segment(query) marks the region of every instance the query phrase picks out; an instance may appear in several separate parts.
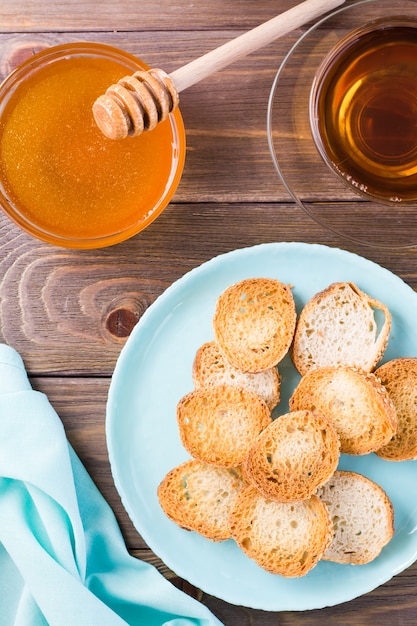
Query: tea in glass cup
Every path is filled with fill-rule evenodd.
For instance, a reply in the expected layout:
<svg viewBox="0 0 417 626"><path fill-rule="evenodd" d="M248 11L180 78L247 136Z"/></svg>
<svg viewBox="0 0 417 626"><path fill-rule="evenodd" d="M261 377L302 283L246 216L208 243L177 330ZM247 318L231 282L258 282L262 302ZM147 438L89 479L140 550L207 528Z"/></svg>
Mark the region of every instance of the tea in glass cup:
<svg viewBox="0 0 417 626"><path fill-rule="evenodd" d="M417 200L417 22L405 17L396 16L389 19L377 20L353 31L341 39L322 62L313 81L310 97L310 124L314 141L322 158L351 189L361 195L383 203L413 202Z"/></svg>

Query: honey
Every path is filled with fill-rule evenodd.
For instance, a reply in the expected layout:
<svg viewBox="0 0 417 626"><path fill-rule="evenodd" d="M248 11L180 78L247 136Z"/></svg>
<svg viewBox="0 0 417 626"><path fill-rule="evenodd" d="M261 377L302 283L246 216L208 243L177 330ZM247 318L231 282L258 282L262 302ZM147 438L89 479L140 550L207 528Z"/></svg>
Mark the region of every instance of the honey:
<svg viewBox="0 0 417 626"><path fill-rule="evenodd" d="M417 195L417 24L399 18L369 25L360 31L353 33L339 43L321 67L312 90L310 116L313 135L317 146L324 159L336 173L355 191L386 203L416 201Z"/></svg>
<svg viewBox="0 0 417 626"><path fill-rule="evenodd" d="M3 85L0 91L0 176L3 208L13 220L40 239L68 247L87 248L113 244L135 234L155 219L173 196L181 175L184 158L184 132L179 111L153 130L138 137L117 141L108 140L97 127L92 114L92 103L107 87L122 77L139 69L148 69L133 57L101 44L72 44L67 51L65 45L52 48L26 64L23 79L11 77L11 86Z"/></svg>

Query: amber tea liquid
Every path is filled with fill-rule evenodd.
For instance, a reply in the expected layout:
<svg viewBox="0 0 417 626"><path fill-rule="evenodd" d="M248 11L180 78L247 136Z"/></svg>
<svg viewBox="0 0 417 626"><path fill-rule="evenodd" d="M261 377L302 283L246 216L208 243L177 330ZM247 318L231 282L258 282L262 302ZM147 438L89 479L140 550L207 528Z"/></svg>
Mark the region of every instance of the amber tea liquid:
<svg viewBox="0 0 417 626"><path fill-rule="evenodd" d="M344 180L352 188L359 193L372 196L386 202L412 201L417 199L417 24L392 20L389 24L385 23L376 24L348 37L337 46L323 65L312 90L310 116L313 134L316 144L324 159Z"/></svg>

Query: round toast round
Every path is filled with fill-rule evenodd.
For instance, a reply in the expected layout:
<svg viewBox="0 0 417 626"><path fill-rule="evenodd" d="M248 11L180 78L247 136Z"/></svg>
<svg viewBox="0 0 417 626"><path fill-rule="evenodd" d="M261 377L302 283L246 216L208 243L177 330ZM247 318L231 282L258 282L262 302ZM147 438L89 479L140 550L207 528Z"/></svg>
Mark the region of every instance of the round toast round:
<svg viewBox="0 0 417 626"><path fill-rule="evenodd" d="M385 388L374 374L355 368L341 367L325 367L320 369L312 370L301 378L290 399L289 406L292 411L301 410L307 410L316 411L330 420L339 434L342 453L354 455L363 455L376 451L388 442L395 433L397 426L397 417L395 408Z"/></svg>
<svg viewBox="0 0 417 626"><path fill-rule="evenodd" d="M282 360L288 351L292 342L296 323L296 312L294 299L290 287L275 279L263 278L249 278L241 281L227 288L217 299L213 320L214 337L227 360L235 367L244 372L259 372L275 366Z"/></svg>
<svg viewBox="0 0 417 626"><path fill-rule="evenodd" d="M387 495L381 487L365 476L354 472L337 470L330 480L318 490L317 494L329 511L333 526L333 538L331 543L324 553L322 559L344 564L363 564L373 561L380 553L382 549L390 540L394 533L394 514L392 504Z"/></svg>
<svg viewBox="0 0 417 626"><path fill-rule="evenodd" d="M261 567L271 573L287 577L302 577L314 568L331 542L332 536L332 526L327 507L314 495L309 499L294 503L282 503L265 499L254 486L248 485L239 492L234 502L230 517L230 524L232 536L244 553Z"/></svg>
<svg viewBox="0 0 417 626"><path fill-rule="evenodd" d="M250 449L243 463L242 468L244 476L264 497L281 502L294 502L309 498L319 487L327 481L337 468L340 454L339 438L335 429L327 418L309 411L297 411L280 416L259 434Z"/></svg>
<svg viewBox="0 0 417 626"><path fill-rule="evenodd" d="M417 460L417 358L402 357L388 361L377 369L375 373L386 389L396 409L398 422L396 431L391 440L375 453L382 458L391 461Z"/></svg>
<svg viewBox="0 0 417 626"><path fill-rule="evenodd" d="M191 456L201 461L224 467L235 467L241 464L247 453L254 439L271 421L271 413L266 404L257 394L242 387L236 387L229 385L218 385L191 391L180 400L177 406L177 418L180 437L184 447L189 452Z"/></svg>
<svg viewBox="0 0 417 626"><path fill-rule="evenodd" d="M320 367L345 365L359 367L367 371L372 371L382 357L386 348L391 328L391 315L386 305L371 297L351 282L340 282L332 284L309 300L302 309L297 322L291 354L294 365L301 375ZM383 319L378 323L376 312Z"/></svg>
<svg viewBox="0 0 417 626"><path fill-rule="evenodd" d="M196 532L215 542L225 540L231 537L229 518L232 506L239 491L245 484L238 469L217 467L192 459L174 468L167 474L158 487L158 496L160 504L166 515L174 522L182 528Z"/></svg>
<svg viewBox="0 0 417 626"><path fill-rule="evenodd" d="M216 342L212 341L204 344L197 350L194 360L192 372L194 387L198 389L207 385L213 385L226 384L244 387L258 394L266 403L271 411L279 402L280 398L280 376L276 367L273 367L258 373L252 373L242 372L231 365L224 356Z"/></svg>

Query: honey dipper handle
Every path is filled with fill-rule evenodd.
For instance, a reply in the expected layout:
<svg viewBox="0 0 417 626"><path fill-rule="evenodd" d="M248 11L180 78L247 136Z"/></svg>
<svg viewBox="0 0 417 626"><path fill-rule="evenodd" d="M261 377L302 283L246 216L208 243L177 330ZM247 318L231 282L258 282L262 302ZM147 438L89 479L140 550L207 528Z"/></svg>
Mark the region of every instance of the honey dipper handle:
<svg viewBox="0 0 417 626"><path fill-rule="evenodd" d="M301 3L279 15L185 65L171 73L170 77L178 92L182 91L241 58L279 38L332 9L344 4L345 0L306 0Z"/></svg>
<svg viewBox="0 0 417 626"><path fill-rule="evenodd" d="M230 64L332 9L344 4L344 0L306 0L274 18L219 47L169 74L159 69L151 69L147 71L137 71L131 76L124 77L107 89L105 94L99 97L93 105L93 114L98 127L109 139L122 139L128 136L137 136L145 130L151 130L161 121L165 120L178 104L178 93Z"/></svg>

